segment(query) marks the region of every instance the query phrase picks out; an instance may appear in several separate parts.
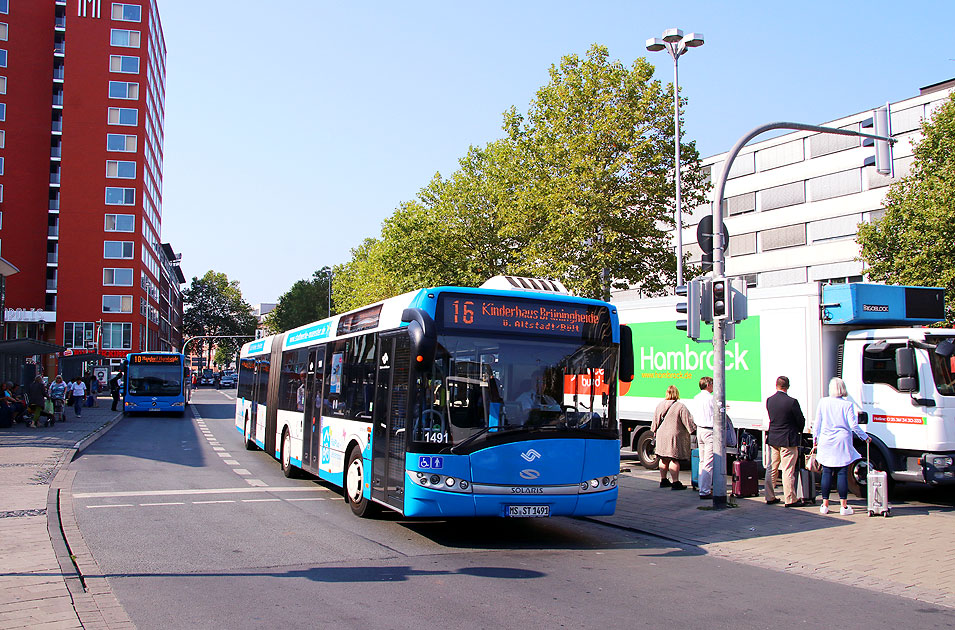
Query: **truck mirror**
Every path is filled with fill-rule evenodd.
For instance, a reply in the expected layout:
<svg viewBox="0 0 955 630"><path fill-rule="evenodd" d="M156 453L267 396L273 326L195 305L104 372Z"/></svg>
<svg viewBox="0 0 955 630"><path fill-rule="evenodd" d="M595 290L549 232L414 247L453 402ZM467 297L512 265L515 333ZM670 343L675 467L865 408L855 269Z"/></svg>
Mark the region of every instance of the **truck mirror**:
<svg viewBox="0 0 955 630"><path fill-rule="evenodd" d="M868 424L868 413L863 411L857 413L857 420L860 425L864 424Z"/></svg>
<svg viewBox="0 0 955 630"><path fill-rule="evenodd" d="M914 348L905 347L903 348L898 348L895 353L896 371L900 381L904 378L913 378L917 376L917 368Z"/></svg>
<svg viewBox="0 0 955 630"><path fill-rule="evenodd" d="M902 377L897 380L897 385L896 389L901 392L914 392L918 390L917 379L913 377Z"/></svg>
<svg viewBox="0 0 955 630"><path fill-rule="evenodd" d="M632 336L632 330L628 325L624 324L620 326L620 345L619 368L619 380L628 383L633 381L634 375L635 363Z"/></svg>

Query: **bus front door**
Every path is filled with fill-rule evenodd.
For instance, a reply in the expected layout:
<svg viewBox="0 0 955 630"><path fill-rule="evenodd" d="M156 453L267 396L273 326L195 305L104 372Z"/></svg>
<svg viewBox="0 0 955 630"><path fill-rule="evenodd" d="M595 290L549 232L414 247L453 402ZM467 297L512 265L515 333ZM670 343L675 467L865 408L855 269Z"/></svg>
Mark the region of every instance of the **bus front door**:
<svg viewBox="0 0 955 630"><path fill-rule="evenodd" d="M260 375L261 365L259 361L256 361L253 376L250 401L249 414L249 433L245 438L249 442L255 443L257 419L257 413L258 401L261 395L259 391L260 385Z"/></svg>
<svg viewBox="0 0 955 630"><path fill-rule="evenodd" d="M379 341L375 404L374 408L372 448L372 497L398 510L403 510L405 474L405 457L407 442L406 422L409 392L410 345L407 333L395 335L382 336Z"/></svg>

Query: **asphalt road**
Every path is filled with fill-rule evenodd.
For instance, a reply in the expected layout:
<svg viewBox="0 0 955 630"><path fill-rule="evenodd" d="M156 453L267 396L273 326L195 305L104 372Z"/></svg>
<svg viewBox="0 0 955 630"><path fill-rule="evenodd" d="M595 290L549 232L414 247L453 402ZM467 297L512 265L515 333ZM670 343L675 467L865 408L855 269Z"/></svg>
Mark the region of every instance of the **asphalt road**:
<svg viewBox="0 0 955 630"><path fill-rule="evenodd" d="M373 520L355 518L337 490L311 479L285 479L277 462L261 451L245 451L232 419L234 390L201 389L194 392L192 411L185 419L151 416L126 418L74 461L73 502L82 535L117 597L138 628L351 628L465 627L470 628L633 628L638 627L761 628L837 626L842 628L955 627L955 614L949 609L709 557L699 550L576 519L414 521L392 514Z"/></svg>

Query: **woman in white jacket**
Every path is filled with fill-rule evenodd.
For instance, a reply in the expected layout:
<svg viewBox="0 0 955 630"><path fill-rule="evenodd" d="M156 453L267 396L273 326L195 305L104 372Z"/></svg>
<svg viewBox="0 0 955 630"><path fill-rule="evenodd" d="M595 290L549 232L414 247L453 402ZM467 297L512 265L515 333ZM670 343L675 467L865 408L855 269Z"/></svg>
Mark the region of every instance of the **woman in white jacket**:
<svg viewBox="0 0 955 630"><path fill-rule="evenodd" d="M814 444L817 450L816 459L823 467L821 483L821 491L823 502L819 512L826 515L829 511L829 496L831 491L832 477L836 477L837 489L841 503L840 515L850 515L854 512L848 504L848 465L862 456L853 447L853 434L867 442L871 439L858 424L855 405L847 399L847 391L844 381L837 377L832 379L829 384L829 396L820 400L813 429Z"/></svg>

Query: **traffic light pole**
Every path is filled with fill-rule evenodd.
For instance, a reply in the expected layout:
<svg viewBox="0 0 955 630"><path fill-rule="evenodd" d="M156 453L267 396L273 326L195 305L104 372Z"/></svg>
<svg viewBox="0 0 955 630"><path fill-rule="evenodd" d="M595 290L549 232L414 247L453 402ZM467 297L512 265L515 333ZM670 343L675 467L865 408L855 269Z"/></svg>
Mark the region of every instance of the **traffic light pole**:
<svg viewBox="0 0 955 630"><path fill-rule="evenodd" d="M725 272L725 260L724 253L727 244L723 242L723 220L722 209L726 182L734 160L745 145L755 137L769 131L780 129L804 131L869 138L894 144L896 140L891 137L843 129L789 122L774 122L755 128L738 140L726 157L718 182L715 202L712 210L713 240L713 278L723 277ZM726 488L726 457L725 434L726 398L725 365L725 318L714 318L713 327L714 400L713 437L714 441L713 474L713 509L724 509L727 503Z"/></svg>

